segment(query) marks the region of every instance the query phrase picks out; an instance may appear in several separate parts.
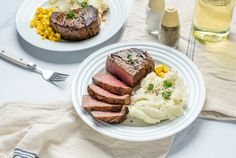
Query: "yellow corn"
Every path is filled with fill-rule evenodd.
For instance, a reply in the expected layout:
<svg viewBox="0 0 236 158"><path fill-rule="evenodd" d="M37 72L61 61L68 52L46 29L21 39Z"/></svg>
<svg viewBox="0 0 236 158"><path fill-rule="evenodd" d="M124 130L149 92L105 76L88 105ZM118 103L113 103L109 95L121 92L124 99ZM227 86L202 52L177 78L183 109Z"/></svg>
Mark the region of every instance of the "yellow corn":
<svg viewBox="0 0 236 158"><path fill-rule="evenodd" d="M170 69L166 66L164 66L163 69L164 73L167 73L169 70Z"/></svg>
<svg viewBox="0 0 236 158"><path fill-rule="evenodd" d="M161 68L156 68L155 70L156 74L158 74L163 71L162 70Z"/></svg>
<svg viewBox="0 0 236 158"><path fill-rule="evenodd" d="M58 42L61 41L61 35L58 33L54 32L50 26L50 17L52 13L53 12L57 9L53 8L48 8L44 9L40 7L36 10L35 17L35 18L31 20L30 25L31 28L36 28L37 33L40 35L41 35L42 40L48 39L49 40Z"/></svg>
<svg viewBox="0 0 236 158"><path fill-rule="evenodd" d="M155 67L155 71L156 75L157 75L163 78L166 72L167 73L169 71L169 67L165 65L160 65Z"/></svg>
<svg viewBox="0 0 236 158"><path fill-rule="evenodd" d="M30 23L30 27L33 28L35 25L34 21L31 21Z"/></svg>
<svg viewBox="0 0 236 158"><path fill-rule="evenodd" d="M39 30L43 31L43 26L39 25L37 26L37 30Z"/></svg>
<svg viewBox="0 0 236 158"><path fill-rule="evenodd" d="M48 27L47 30L48 32L52 32L52 28L50 27Z"/></svg>
<svg viewBox="0 0 236 158"><path fill-rule="evenodd" d="M55 36L58 38L62 36L58 33L55 34Z"/></svg>
<svg viewBox="0 0 236 158"><path fill-rule="evenodd" d="M165 72L162 72L158 75L163 78L165 74L163 73Z"/></svg>

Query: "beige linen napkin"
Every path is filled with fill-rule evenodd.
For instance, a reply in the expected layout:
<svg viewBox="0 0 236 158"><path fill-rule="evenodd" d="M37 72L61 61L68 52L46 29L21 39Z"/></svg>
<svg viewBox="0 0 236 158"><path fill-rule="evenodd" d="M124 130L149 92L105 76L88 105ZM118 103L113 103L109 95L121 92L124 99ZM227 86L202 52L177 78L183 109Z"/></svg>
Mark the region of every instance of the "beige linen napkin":
<svg viewBox="0 0 236 158"><path fill-rule="evenodd" d="M202 117L215 119L222 120L236 120L236 11L231 27L230 39L224 42L208 44L202 44L196 41L193 36L191 32L192 19L193 17L194 3L195 0L183 0L179 1L173 0L166 0L166 4L174 6L178 9L180 17L181 27L181 36L178 49L196 63L203 75L206 85L207 89L206 100L203 110L200 116ZM145 28L145 7L148 1L142 0L135 0L124 35L123 41L151 41L158 42L158 38L148 33Z"/></svg>
<svg viewBox="0 0 236 158"><path fill-rule="evenodd" d="M132 158L165 158L173 141L172 137L157 141L136 143L117 140L101 135L83 123L74 110L70 103L50 104L13 104L9 103L0 105L0 158L16 157L21 158L33 158L37 157L48 158L62 158L66 157L87 158L104 158L108 157L123 158L127 157ZM235 120L236 116L236 99L235 95L236 89L236 61L236 50L235 46L236 36L236 31L232 30L231 37L228 42L208 45L203 45L196 42L191 33L191 27L192 15L194 4L194 0L182 0L181 2L174 0L167 0L166 3L177 7L179 11L182 29L181 37L178 49L195 62L203 73L206 82L207 90L206 102L201 116L211 118L225 120ZM157 37L148 34L145 28L145 12L146 0L135 0L133 6L124 35L123 41L158 41ZM234 22L233 26L236 30L236 23Z"/></svg>
<svg viewBox="0 0 236 158"><path fill-rule="evenodd" d="M34 158L38 157L43 158L118 158L164 158L169 150L169 145L173 140L168 138L161 141L143 142L128 142L114 139L103 135L95 131L89 127L81 120L71 104L72 103L38 104L17 104L9 103L7 104L0 105L0 158L10 158L14 153L14 157L19 158Z"/></svg>

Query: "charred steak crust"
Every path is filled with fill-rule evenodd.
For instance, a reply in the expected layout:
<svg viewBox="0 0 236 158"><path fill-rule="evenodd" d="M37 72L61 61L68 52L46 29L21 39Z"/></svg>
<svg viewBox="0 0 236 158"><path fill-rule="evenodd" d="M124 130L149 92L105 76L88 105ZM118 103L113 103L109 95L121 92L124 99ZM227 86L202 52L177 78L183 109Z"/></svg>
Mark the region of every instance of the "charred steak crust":
<svg viewBox="0 0 236 158"><path fill-rule="evenodd" d="M131 95L132 93L132 89L129 87L112 75L106 72L100 72L96 74L95 74L92 79L95 84L100 87L112 93L119 95L123 95L127 94Z"/></svg>
<svg viewBox="0 0 236 158"><path fill-rule="evenodd" d="M129 112L128 108L127 106L123 106L123 107L120 112L107 112L97 111L93 111L91 112L92 116L96 119L101 120L108 123L113 124L117 124L121 123L127 119L127 115Z"/></svg>
<svg viewBox="0 0 236 158"><path fill-rule="evenodd" d="M98 34L100 30L100 21L99 14L97 9L91 5L89 5L89 6L85 8L81 8L72 10L75 14L76 18L72 18L72 19L67 18L67 13L69 12L53 12L50 18L50 24L53 30L56 32L60 33L62 38L65 39L73 41L84 40L92 37Z"/></svg>
<svg viewBox="0 0 236 158"><path fill-rule="evenodd" d="M100 101L112 104L119 104L124 105L124 104L126 105L130 104L131 100L129 95L125 95L119 96L111 93L93 84L89 84L87 89L88 93L91 97Z"/></svg>
<svg viewBox="0 0 236 158"><path fill-rule="evenodd" d="M84 95L82 99L82 106L85 110L90 111L104 111L117 112L121 111L121 110L123 106L124 105L114 104L110 104L99 101L94 99L90 96L88 95Z"/></svg>
<svg viewBox="0 0 236 158"><path fill-rule="evenodd" d="M122 50L118 52L114 53L113 53L107 57L106 65L106 69L107 71L121 80L129 86L133 88L134 87L139 83L141 79L145 77L148 73L154 70L154 62L152 58L147 51L142 51L144 50L133 48L129 48L131 49Z"/></svg>

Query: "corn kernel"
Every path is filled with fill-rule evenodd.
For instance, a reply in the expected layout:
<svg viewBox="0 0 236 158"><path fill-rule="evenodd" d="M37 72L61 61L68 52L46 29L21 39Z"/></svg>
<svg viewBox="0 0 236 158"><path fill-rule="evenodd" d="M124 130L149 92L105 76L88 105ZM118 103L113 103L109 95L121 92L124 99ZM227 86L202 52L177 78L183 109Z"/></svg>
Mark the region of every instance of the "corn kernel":
<svg viewBox="0 0 236 158"><path fill-rule="evenodd" d="M47 26L47 22L46 24L47 21L43 20L42 23L43 26Z"/></svg>
<svg viewBox="0 0 236 158"><path fill-rule="evenodd" d="M155 66L155 71L156 75L161 76L159 77L164 77L165 73L167 73L169 71L169 67L165 65L162 64L160 65L156 67Z"/></svg>
<svg viewBox="0 0 236 158"><path fill-rule="evenodd" d="M50 17L50 16L46 14L45 16L44 14L44 19L49 19Z"/></svg>
<svg viewBox="0 0 236 158"><path fill-rule="evenodd" d="M50 26L49 20L45 22L46 24L46 25Z"/></svg>
<svg viewBox="0 0 236 158"><path fill-rule="evenodd" d="M169 68L166 66L163 67L163 72L166 73L169 71Z"/></svg>
<svg viewBox="0 0 236 158"><path fill-rule="evenodd" d="M165 74L163 73L165 72L162 72L158 75L163 78Z"/></svg>
<svg viewBox="0 0 236 158"><path fill-rule="evenodd" d="M37 30L41 30L42 31L43 30L43 26L39 25L37 26Z"/></svg>
<svg viewBox="0 0 236 158"><path fill-rule="evenodd" d="M37 11L42 12L43 10L42 6L41 8L40 6L37 10Z"/></svg>
<svg viewBox="0 0 236 158"><path fill-rule="evenodd" d="M43 35L43 32L41 30L37 30L37 32L39 35Z"/></svg>
<svg viewBox="0 0 236 158"><path fill-rule="evenodd" d="M34 21L31 21L30 23L30 27L33 28L35 26Z"/></svg>
<svg viewBox="0 0 236 158"><path fill-rule="evenodd" d="M45 36L49 35L49 32L47 30L45 30L44 35L47 35Z"/></svg>
<svg viewBox="0 0 236 158"><path fill-rule="evenodd" d="M160 74L158 73L162 72L162 69L158 68L155 68L155 69L156 74Z"/></svg>
<svg viewBox="0 0 236 158"><path fill-rule="evenodd" d="M60 37L62 36L58 33L56 33L55 35L56 37Z"/></svg>
<svg viewBox="0 0 236 158"><path fill-rule="evenodd" d="M52 32L52 28L50 27L47 28L48 32Z"/></svg>
<svg viewBox="0 0 236 158"><path fill-rule="evenodd" d="M58 42L61 41L61 35L59 33L55 33L52 29L50 25L50 17L52 13L52 12L56 10L55 8L48 8L44 9L40 7L36 10L35 17L31 20L30 25L30 27L34 27L39 35L41 35L42 40L49 39L49 40Z"/></svg>
<svg viewBox="0 0 236 158"><path fill-rule="evenodd" d="M38 16L37 14L37 19L42 19L44 16L41 12Z"/></svg>

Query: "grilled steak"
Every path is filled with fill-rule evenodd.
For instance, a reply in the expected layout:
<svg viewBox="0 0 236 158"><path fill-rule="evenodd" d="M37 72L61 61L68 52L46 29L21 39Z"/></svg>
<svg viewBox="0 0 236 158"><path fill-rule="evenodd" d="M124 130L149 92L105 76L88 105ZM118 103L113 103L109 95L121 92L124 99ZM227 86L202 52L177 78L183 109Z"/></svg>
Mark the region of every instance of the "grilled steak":
<svg viewBox="0 0 236 158"><path fill-rule="evenodd" d="M99 101L94 99L88 95L84 95L82 99L82 104L83 108L89 111L106 111L115 112L119 112L123 106L123 105L114 104L110 104Z"/></svg>
<svg viewBox="0 0 236 158"><path fill-rule="evenodd" d="M93 84L89 84L88 87L88 94L95 99L99 100L100 101L112 104L118 104L125 105L123 104L127 105L130 104L131 100L130 101L130 97L129 95L125 95L119 96L109 92Z"/></svg>
<svg viewBox="0 0 236 158"><path fill-rule="evenodd" d="M128 112L128 108L127 106L123 106L123 107L120 112L108 112L96 111L92 111L91 113L93 117L99 120L105 121L105 122L113 124L118 124L123 122L127 117Z"/></svg>
<svg viewBox="0 0 236 158"><path fill-rule="evenodd" d="M62 38L65 39L73 41L82 40L84 40L94 36L98 34L100 30L100 20L98 10L94 7L90 5L90 6L83 8L75 9L70 12L53 12L50 18L50 24L54 31L60 33ZM72 16L68 16L69 13Z"/></svg>
<svg viewBox="0 0 236 158"><path fill-rule="evenodd" d="M93 82L98 86L112 93L120 95L129 94L131 95L132 91L132 89L122 82L112 75L106 72L100 72L96 74L95 74L92 79L93 79Z"/></svg>
<svg viewBox="0 0 236 158"><path fill-rule="evenodd" d="M144 77L150 72L154 70L154 62L150 55L145 51L139 49L133 48L130 49L122 50L118 52L112 54L107 57L106 65L106 69L107 71L115 76L120 79L129 86L131 87L135 87L140 81L143 77Z"/></svg>

